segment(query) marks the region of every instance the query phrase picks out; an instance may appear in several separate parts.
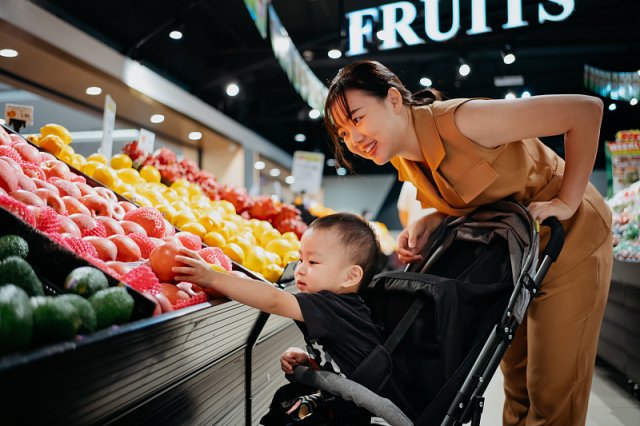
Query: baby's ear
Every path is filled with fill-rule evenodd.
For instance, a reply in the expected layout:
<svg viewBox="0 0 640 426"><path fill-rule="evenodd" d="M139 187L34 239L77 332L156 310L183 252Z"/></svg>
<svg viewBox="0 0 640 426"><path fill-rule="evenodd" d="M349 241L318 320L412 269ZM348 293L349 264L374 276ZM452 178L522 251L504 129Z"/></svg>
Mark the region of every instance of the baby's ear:
<svg viewBox="0 0 640 426"><path fill-rule="evenodd" d="M364 273L362 268L358 265L351 265L348 269L345 282L342 285L343 288L355 286L359 285L363 277Z"/></svg>

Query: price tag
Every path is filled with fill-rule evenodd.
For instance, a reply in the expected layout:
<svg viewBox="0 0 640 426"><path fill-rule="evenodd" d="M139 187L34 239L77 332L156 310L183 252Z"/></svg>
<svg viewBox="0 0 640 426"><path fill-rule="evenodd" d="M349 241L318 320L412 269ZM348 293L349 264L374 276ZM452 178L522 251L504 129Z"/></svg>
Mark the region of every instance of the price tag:
<svg viewBox="0 0 640 426"><path fill-rule="evenodd" d="M8 126L13 126L16 131L19 131L19 129L28 125L33 125L34 111L33 106L28 106L12 104L7 103L5 106L5 121Z"/></svg>
<svg viewBox="0 0 640 426"><path fill-rule="evenodd" d="M146 154L150 154L153 152L154 148L155 137L155 133L152 132L145 129L140 129L139 133L138 144L139 149L143 151Z"/></svg>
<svg viewBox="0 0 640 426"><path fill-rule="evenodd" d="M310 194L314 194L320 192L324 166L324 154L315 152L297 151L294 154L292 170L292 174L295 180L290 189L295 192L304 191Z"/></svg>
<svg viewBox="0 0 640 426"><path fill-rule="evenodd" d="M115 124L116 110L116 102L107 94L105 98L105 102L103 120L103 134L100 151L108 160L112 157L113 139L113 133Z"/></svg>

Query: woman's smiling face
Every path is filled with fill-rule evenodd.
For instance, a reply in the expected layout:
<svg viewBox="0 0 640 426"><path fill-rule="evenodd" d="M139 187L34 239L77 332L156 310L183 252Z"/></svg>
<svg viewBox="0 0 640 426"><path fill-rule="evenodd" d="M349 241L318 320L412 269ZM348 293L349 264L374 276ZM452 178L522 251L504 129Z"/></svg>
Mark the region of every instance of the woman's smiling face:
<svg viewBox="0 0 640 426"><path fill-rule="evenodd" d="M378 165L382 165L398 154L398 140L405 130L400 127L404 122L402 118L403 107L401 98L391 92L384 100L360 90L353 89L346 92L347 107L349 108L349 115L336 105L332 109L332 115L338 134L345 144L349 151L361 157L372 160Z"/></svg>

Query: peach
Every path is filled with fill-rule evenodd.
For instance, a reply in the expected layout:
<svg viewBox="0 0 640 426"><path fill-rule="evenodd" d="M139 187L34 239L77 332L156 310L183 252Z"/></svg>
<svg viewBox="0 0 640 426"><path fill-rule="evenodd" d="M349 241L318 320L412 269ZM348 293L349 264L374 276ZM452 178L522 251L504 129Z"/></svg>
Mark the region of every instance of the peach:
<svg viewBox="0 0 640 426"><path fill-rule="evenodd" d="M10 193L10 196L19 201L27 205L39 207L44 207L47 205L46 201L41 198L37 195L35 193L23 190L17 190Z"/></svg>
<svg viewBox="0 0 640 426"><path fill-rule="evenodd" d="M133 262L141 260L141 252L139 246L130 238L124 235L113 235L107 238L117 246L118 250L116 260L126 262Z"/></svg>
<svg viewBox="0 0 640 426"><path fill-rule="evenodd" d="M125 232L121 224L116 220L107 216L96 216L96 220L100 222L104 225L108 236L115 235L125 235Z"/></svg>
<svg viewBox="0 0 640 426"><path fill-rule="evenodd" d="M127 220L122 220L119 222L123 229L126 235L127 234L134 233L138 233L143 235L147 235L147 233L144 227L135 222Z"/></svg>
<svg viewBox="0 0 640 426"><path fill-rule="evenodd" d="M116 259L118 252L118 248L116 244L112 241L107 238L100 237L94 236L86 236L82 239L92 244L96 249L98 253L98 257L105 262L109 261L113 261Z"/></svg>

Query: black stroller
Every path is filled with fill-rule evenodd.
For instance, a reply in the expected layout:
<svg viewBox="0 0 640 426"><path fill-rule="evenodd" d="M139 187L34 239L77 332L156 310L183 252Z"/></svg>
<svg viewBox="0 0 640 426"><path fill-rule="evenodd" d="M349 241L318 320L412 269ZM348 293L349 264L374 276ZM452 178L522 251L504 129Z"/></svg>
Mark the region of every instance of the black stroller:
<svg viewBox="0 0 640 426"><path fill-rule="evenodd" d="M524 206L511 201L501 201L478 209L464 217L448 217L432 236L425 249L422 263L410 265L405 271L379 273L361 292L385 340L358 368L349 380L330 373L297 366L291 380L317 387L354 402L392 425L456 425L470 422L479 426L484 401L483 394L541 282L563 245L565 232L555 218L545 222L551 229L551 238L545 249L542 261L538 263L539 239L537 226Z"/></svg>

